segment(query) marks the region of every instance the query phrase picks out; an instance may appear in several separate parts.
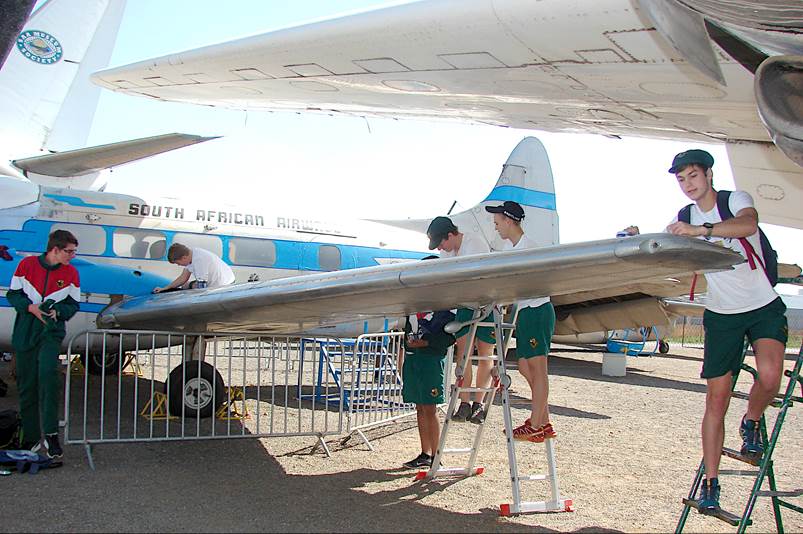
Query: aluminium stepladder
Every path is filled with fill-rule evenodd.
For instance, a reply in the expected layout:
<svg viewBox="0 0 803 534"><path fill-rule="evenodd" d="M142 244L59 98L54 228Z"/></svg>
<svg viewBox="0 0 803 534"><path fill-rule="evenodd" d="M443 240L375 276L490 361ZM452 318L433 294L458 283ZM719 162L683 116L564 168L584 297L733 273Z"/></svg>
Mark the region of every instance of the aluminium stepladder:
<svg viewBox="0 0 803 534"><path fill-rule="evenodd" d="M778 491L776 483L772 455L777 444L786 414L794 402L803 403L803 378L800 371L803 366L803 347L800 348L793 370L785 370L783 374L789 379L784 393L777 395L770 405L779 409L770 436L767 432L766 416L762 415L759 423L761 435L765 448L763 456L759 459L742 455L740 451L724 448L722 455L760 468L748 473L756 476L748 500L741 516L720 509L716 513L706 514L737 527L737 533L744 533L748 526L752 524L751 516L758 497L771 497L777 533L784 533L781 511L782 507L803 514L803 507L782 499L782 497L803 497L803 489L787 491ZM701 461L687 499L683 499L684 508L675 531L678 534L682 532L691 509L698 509L698 502L695 498L704 474L704 465ZM741 368L749 372L755 380L759 377L756 370L743 363ZM740 470L721 470L719 475L738 474L746 474ZM746 394L734 390L731 396L743 399L750 397ZM761 490L765 477L768 482L769 490ZM793 395L798 384L801 389L801 396ZM734 389L738 378L738 374L732 378Z"/></svg>
<svg viewBox="0 0 803 534"><path fill-rule="evenodd" d="M441 476L469 476L483 474L484 468L476 465L476 459L487 419L487 413L494 404L494 399L497 391L501 390L504 422L512 490L513 502L500 505L500 514L504 516L527 513L573 511L572 500L561 497L558 482L554 443L555 439L547 439L544 443L549 474L527 475L519 475L513 428L509 390L511 380L506 371L505 357L518 311L513 314L512 322L508 324L503 322L503 314L495 304L492 308L493 323L479 322L485 314L484 310L477 310L472 320L462 364L456 371L438 447L430 470L419 472L415 480L429 479ZM460 401L459 393L485 392L486 419L476 426L476 431L471 448L445 448L456 405ZM491 386L487 388L463 387L463 379L465 366L480 360L490 360L494 362ZM495 330L496 347L495 356L474 356L471 350L478 326L493 326ZM547 501L521 501L521 481L547 480L550 484L551 499ZM468 454L469 458L466 467L447 468L440 465L443 456L451 454Z"/></svg>

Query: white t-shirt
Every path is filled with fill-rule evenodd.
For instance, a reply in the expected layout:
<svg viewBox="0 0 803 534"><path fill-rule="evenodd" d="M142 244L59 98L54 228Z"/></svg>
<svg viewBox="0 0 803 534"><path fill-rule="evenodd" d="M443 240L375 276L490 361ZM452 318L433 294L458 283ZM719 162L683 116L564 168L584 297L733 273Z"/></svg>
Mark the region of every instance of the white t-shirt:
<svg viewBox="0 0 803 534"><path fill-rule="evenodd" d="M741 313L757 309L770 303L778 297L771 285L761 265L756 262L756 269L751 269L748 262L734 266L734 270L704 274L708 287L706 308L716 313L729 314ZM690 221L691 225L701 225L706 222L717 223L722 221L716 206L708 212L702 212L697 205L692 204ZM733 191L729 198L729 209L734 216L742 209L755 207L751 195L744 191ZM747 260L747 255L739 239L713 236L707 240L738 252ZM757 231L746 238L762 262L763 258L759 235ZM676 216L671 223L677 222Z"/></svg>
<svg viewBox="0 0 803 534"><path fill-rule="evenodd" d="M524 233L515 245L510 240L505 240L503 246L503 250L517 250L534 248L538 247L537 243L525 234ZM526 307L531 307L535 308L551 301L549 297L538 297L540 298L527 299L516 302L519 310L520 310Z"/></svg>
<svg viewBox="0 0 803 534"><path fill-rule="evenodd" d="M192 262L184 268L194 275L196 280L206 280L208 288L220 287L232 284L235 280L235 276L231 268L216 255L204 249L192 247Z"/></svg>
<svg viewBox="0 0 803 534"><path fill-rule="evenodd" d="M475 254L487 253L491 252L489 245L482 237L476 234L464 233L459 250L453 252L441 251L440 256L444 258L451 257L460 257Z"/></svg>

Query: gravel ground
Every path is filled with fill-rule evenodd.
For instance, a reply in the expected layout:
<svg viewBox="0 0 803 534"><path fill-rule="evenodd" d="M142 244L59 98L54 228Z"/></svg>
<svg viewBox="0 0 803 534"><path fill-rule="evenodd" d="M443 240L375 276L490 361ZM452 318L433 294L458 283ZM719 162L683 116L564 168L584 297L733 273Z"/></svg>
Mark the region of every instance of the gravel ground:
<svg viewBox="0 0 803 534"><path fill-rule="evenodd" d="M601 377L601 353L558 347L550 361L552 415L559 436L556 445L562 494L574 500L576 512L499 518L498 505L512 500L500 409L494 408L489 417L478 461L487 468L483 475L466 479L414 482L412 471L400 469L400 464L419 453L415 423L408 419L366 432L376 449L371 453L360 439L329 438L332 458L315 449L310 437L213 441L100 445L94 448L95 471L90 470L81 446L67 446L65 466L33 476L17 475L2 478L2 531L473 531L666 532L674 529L681 510L680 500L687 493L700 458L699 429L704 400L704 384L698 377L702 351L673 347L672 354L630 360L627 378ZM775 460L780 489L801 488L803 477L799 443L803 442L803 414L796 405L789 412ZM723 480L723 507L738 513L747 499L749 477L728 477ZM545 462L542 445L526 444L518 448L521 474L544 472ZM528 390L522 377L513 369L512 402L515 425L526 417ZM734 399L726 424L726 445L738 448L737 426L746 402ZM755 532L775 531L769 499L760 499L753 516ZM733 531L727 524L692 513L686 531ZM522 491L526 500L540 500L549 496L547 482L528 482ZM473 425L457 425L450 446L466 446ZM786 531L803 531L803 516L789 511L784 515ZM7 398L0 399L0 409L14 407L17 392L12 388ZM741 469L743 464L724 458L723 468ZM8 381L8 364L0 364L0 375ZM450 457L446 465L460 465L460 457ZM743 377L742 390L749 388L748 377Z"/></svg>

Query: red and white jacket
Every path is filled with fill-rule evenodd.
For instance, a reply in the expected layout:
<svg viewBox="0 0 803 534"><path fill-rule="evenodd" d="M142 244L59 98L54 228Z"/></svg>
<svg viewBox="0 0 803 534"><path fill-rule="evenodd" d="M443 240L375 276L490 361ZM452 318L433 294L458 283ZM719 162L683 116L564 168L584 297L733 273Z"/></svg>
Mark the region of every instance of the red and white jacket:
<svg viewBox="0 0 803 534"><path fill-rule="evenodd" d="M80 302L80 285L78 271L71 265L59 265L54 268L45 268L40 262L40 256L29 256L21 260L10 283L9 290L21 290L30 300L34 304L39 304L48 299L52 299L56 303L61 302L69 296L73 298L76 302Z"/></svg>

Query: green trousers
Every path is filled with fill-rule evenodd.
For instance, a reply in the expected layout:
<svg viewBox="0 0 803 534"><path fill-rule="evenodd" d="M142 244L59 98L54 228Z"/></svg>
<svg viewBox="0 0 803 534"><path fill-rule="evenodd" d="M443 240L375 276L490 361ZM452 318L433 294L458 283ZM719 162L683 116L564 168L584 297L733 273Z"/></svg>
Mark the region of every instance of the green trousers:
<svg viewBox="0 0 803 534"><path fill-rule="evenodd" d="M39 343L32 350L16 352L16 373L23 433L22 438L27 443L38 441L41 437L42 430L46 435L58 433L59 375L58 369L60 348L60 343L52 340L47 340Z"/></svg>

